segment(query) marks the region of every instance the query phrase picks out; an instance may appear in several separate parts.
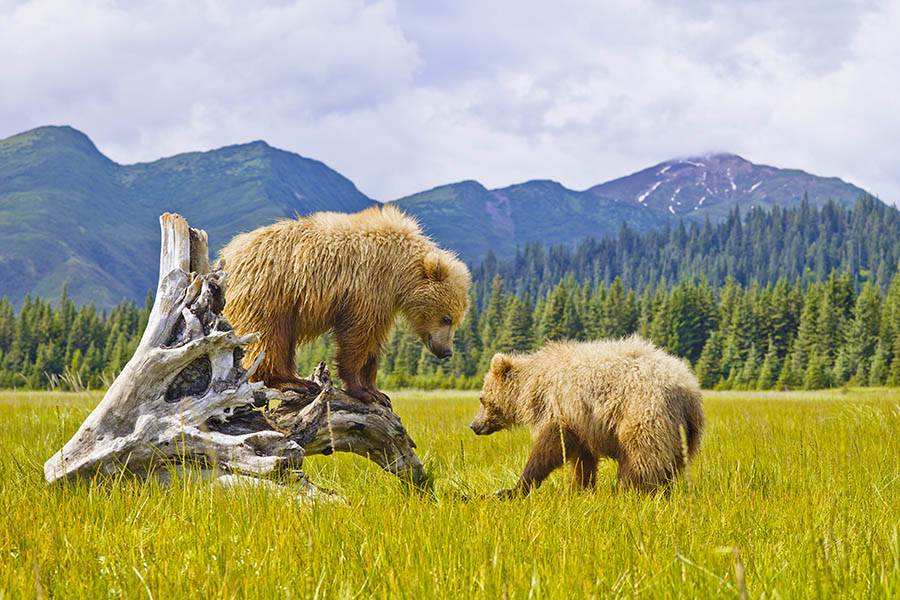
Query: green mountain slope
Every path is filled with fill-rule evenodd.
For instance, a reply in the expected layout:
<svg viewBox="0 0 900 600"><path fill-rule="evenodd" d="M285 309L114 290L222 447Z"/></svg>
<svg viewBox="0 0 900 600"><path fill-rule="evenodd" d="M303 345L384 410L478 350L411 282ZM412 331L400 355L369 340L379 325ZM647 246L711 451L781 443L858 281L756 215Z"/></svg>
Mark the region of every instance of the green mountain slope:
<svg viewBox="0 0 900 600"><path fill-rule="evenodd" d="M175 156L150 163L122 166L103 156L85 135L69 127L43 127L0 141L0 293L18 306L28 293L51 299L57 298L65 281L70 295L77 303L93 302L99 306L110 306L125 298L142 298L155 284L158 261L158 214L167 211L179 212L208 231L213 252L237 233L286 217L323 210L358 211L374 203L344 177L319 162L273 148L261 142Z"/></svg>
<svg viewBox="0 0 900 600"><path fill-rule="evenodd" d="M178 212L208 231L213 253L236 234L287 217L323 210L354 212L375 204L347 179L322 163L258 142L178 155L147 163L121 166L101 154L87 136L69 127L42 127L0 141L0 297L6 296L18 307L28 293L55 301L66 282L69 294L78 304L91 302L106 308L125 298L140 300L155 284L158 265L158 215L164 211ZM426 231L442 246L456 250L466 262L477 263L491 250L501 259L513 258L516 248L530 242L573 247L587 236L599 239L617 234L624 222L636 233L659 229L671 218L723 220L733 206L790 206L807 196L811 205L821 205L829 199L850 207L866 192L836 178L817 177L804 172L753 164L735 155L723 154L669 161L583 191L570 190L553 181L537 180L491 190L472 180L443 186L393 201L421 221Z"/></svg>
<svg viewBox="0 0 900 600"><path fill-rule="evenodd" d="M615 234L624 222L642 232L664 224L666 218L659 212L591 194L569 190L555 181L537 180L489 191L477 182L467 181L440 187L394 201L402 209L417 216L427 233L443 246L455 249L465 261L474 262L483 258L489 249L502 258L510 258L518 245L533 241L551 244L573 244L588 236L599 238Z"/></svg>

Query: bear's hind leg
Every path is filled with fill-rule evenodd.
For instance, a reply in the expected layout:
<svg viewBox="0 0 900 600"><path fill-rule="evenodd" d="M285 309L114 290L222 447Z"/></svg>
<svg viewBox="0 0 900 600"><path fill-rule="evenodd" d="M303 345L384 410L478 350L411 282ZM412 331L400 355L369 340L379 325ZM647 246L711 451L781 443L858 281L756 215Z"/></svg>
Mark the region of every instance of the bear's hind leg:
<svg viewBox="0 0 900 600"><path fill-rule="evenodd" d="M597 466L597 460L587 447L579 441L569 459L571 464L572 480L573 485L582 489L591 489L595 485Z"/></svg>
<svg viewBox="0 0 900 600"><path fill-rule="evenodd" d="M619 465L618 476L618 481L621 486L633 488L646 493L654 492L667 484L675 474L674 465L668 469L652 456L647 456L646 451L642 457L640 453L626 450L621 452L618 461Z"/></svg>
<svg viewBox="0 0 900 600"><path fill-rule="evenodd" d="M266 387L283 391L293 391L305 395L317 394L320 390L319 386L309 380L299 377L296 373L294 358L294 318L286 315L271 320L260 333L260 341L245 359L245 366L249 367L256 359L260 351L264 351L265 355L250 381L262 381Z"/></svg>

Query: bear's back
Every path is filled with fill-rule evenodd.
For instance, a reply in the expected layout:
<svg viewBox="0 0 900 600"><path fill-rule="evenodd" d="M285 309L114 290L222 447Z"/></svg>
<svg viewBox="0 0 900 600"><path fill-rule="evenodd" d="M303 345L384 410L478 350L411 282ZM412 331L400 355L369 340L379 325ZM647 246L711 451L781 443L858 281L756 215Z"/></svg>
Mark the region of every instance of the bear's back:
<svg viewBox="0 0 900 600"><path fill-rule="evenodd" d="M392 206L375 206L354 214L323 212L295 219L286 219L236 236L220 251L228 276L225 316L241 331L258 331L261 323L280 310L299 315L298 330L302 339L313 338L329 328L340 310L349 303L363 305L384 304L390 313L399 289L418 275L422 255L435 246L422 232L415 220Z"/></svg>
<svg viewBox="0 0 900 600"><path fill-rule="evenodd" d="M603 437L602 431L612 431L631 415L643 415L650 419L657 414L667 414L675 410L697 410L701 398L696 379L684 362L636 335L624 339L583 342L551 342L533 355L527 367L533 377L531 394L540 394L547 406L546 418L556 417L566 424L598 430L593 437Z"/></svg>

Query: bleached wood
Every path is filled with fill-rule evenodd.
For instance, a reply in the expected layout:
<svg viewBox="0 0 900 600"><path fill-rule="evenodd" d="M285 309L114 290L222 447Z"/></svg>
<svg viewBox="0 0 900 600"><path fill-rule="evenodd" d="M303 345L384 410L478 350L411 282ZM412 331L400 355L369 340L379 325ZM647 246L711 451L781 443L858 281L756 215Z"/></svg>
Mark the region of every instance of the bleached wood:
<svg viewBox="0 0 900 600"><path fill-rule="evenodd" d="M208 251L208 242L207 233L203 230L190 228L189 272L194 272L200 275L206 275L210 269Z"/></svg>
<svg viewBox="0 0 900 600"><path fill-rule="evenodd" d="M405 430L398 415L381 404L365 403L344 393L333 386L327 366L322 361L309 378L322 388L319 394L311 403L302 399L284 401L273 410L266 413L267 417L290 438L302 446L307 454L330 454L337 450L351 452L370 458L382 468L416 485L424 485L426 478L424 467L414 451L416 446Z"/></svg>
<svg viewBox="0 0 900 600"><path fill-rule="evenodd" d="M176 269L186 273L190 272L190 247L189 226L187 220L180 215L166 212L162 214L159 219L161 228L161 245L159 279L160 284L165 276Z"/></svg>
<svg viewBox="0 0 900 600"><path fill-rule="evenodd" d="M293 393L282 393L248 381L256 364L248 371L241 366L242 347L256 340L256 334L238 337L222 315L226 277L221 263L210 270L206 232L190 228L183 216L166 213L160 217L161 233L160 274L155 302L136 352L73 437L43 466L47 482L83 479L126 471L141 477L169 471L172 465L195 463L212 473L264 477L287 475L297 479L304 454L350 451L367 456L384 468L418 485L425 481L424 469L398 416L384 407L362 403L333 387L323 362L315 374L323 390L314 398L305 398ZM275 400L279 405L272 411L257 410Z"/></svg>

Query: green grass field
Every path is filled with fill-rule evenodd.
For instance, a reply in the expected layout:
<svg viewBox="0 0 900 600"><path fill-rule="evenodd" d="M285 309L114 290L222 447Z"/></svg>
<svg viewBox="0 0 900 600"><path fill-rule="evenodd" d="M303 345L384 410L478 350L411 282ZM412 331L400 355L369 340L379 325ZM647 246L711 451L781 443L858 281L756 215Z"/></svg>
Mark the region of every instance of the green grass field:
<svg viewBox="0 0 900 600"><path fill-rule="evenodd" d="M850 392L706 394L708 426L700 457L668 496L652 497L615 490L615 464L603 464L598 489L588 493L571 490L561 469L527 500L461 499L512 485L527 456L531 440L524 429L477 438L466 428L477 408L477 393L393 393L392 398L435 481L434 494L416 494L363 458L350 455L308 457L304 467L315 483L336 490L345 501L307 505L288 491L224 490L190 478L168 489L124 480L103 487L51 488L43 484L42 465L74 432L100 395L26 392L0 393L0 598L211 598L478 597L543 598L632 596L654 598L739 597L736 548L750 598L900 597L900 390L856 390Z"/></svg>

